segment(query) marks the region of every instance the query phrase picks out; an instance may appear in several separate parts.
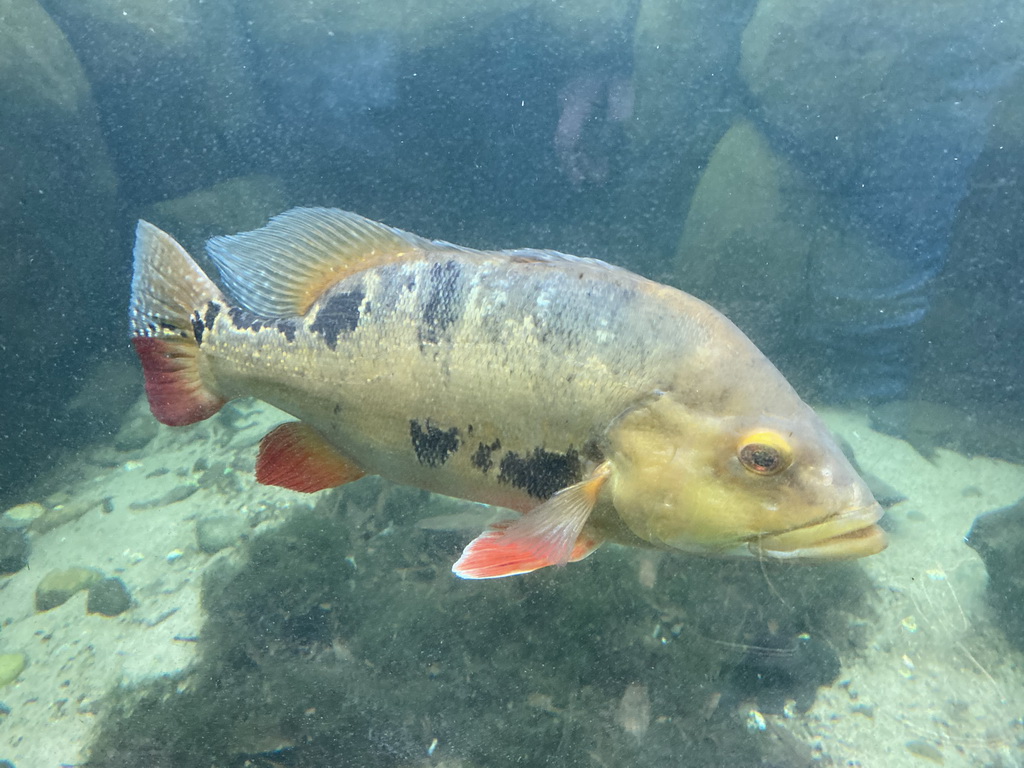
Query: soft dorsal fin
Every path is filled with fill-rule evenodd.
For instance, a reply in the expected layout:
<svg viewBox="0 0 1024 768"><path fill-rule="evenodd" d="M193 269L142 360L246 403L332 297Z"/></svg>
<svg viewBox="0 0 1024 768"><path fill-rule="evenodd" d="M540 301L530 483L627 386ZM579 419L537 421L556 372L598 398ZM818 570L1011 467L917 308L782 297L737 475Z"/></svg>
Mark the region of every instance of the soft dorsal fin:
<svg viewBox="0 0 1024 768"><path fill-rule="evenodd" d="M373 221L347 211L325 208L296 208L273 217L268 224L260 229L234 235L214 237L206 243L207 253L217 266L231 297L248 310L261 317L301 316L327 288L345 276L431 248L431 241Z"/></svg>

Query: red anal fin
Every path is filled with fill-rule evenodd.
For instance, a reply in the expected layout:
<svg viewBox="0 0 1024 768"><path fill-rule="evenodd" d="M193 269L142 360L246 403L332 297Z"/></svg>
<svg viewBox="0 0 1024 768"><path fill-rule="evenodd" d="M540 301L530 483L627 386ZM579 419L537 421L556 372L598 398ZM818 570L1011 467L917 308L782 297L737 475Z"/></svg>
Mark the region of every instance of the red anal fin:
<svg viewBox="0 0 1024 768"><path fill-rule="evenodd" d="M201 379L197 361L198 347L193 340L136 336L132 341L143 368L145 388L152 413L160 422L172 426L183 426L209 418L221 408L226 401L205 387Z"/></svg>
<svg viewBox="0 0 1024 768"><path fill-rule="evenodd" d="M599 466L586 480L562 490L522 517L515 520L499 523L483 533L470 543L452 569L458 577L470 579L495 578L526 573L552 565L562 565L582 559L599 546L600 541L582 531L598 499L599 491L610 474L610 466L607 462Z"/></svg>
<svg viewBox="0 0 1024 768"><path fill-rule="evenodd" d="M278 486L292 490L309 493L339 486L361 478L365 473L346 459L314 429L301 422L291 422L280 425L265 436L261 442L256 465L256 480L262 484Z"/></svg>

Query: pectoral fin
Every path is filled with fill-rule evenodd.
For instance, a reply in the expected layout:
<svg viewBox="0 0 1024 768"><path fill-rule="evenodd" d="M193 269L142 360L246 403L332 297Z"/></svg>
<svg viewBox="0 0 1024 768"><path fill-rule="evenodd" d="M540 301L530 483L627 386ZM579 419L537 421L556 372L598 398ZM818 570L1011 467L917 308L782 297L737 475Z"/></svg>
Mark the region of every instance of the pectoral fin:
<svg viewBox="0 0 1024 768"><path fill-rule="evenodd" d="M256 480L262 484L278 486L297 491L310 493L342 485L362 477L365 473L345 458L321 435L303 422L289 422L279 426L266 435L261 442L256 467Z"/></svg>
<svg viewBox="0 0 1024 768"><path fill-rule="evenodd" d="M561 490L532 511L517 519L496 524L472 541L451 569L458 577L470 579L493 578L526 573L551 565L564 565L584 558L600 545L601 541L582 531L597 502L600 490L610 474L610 464L605 462L583 481Z"/></svg>

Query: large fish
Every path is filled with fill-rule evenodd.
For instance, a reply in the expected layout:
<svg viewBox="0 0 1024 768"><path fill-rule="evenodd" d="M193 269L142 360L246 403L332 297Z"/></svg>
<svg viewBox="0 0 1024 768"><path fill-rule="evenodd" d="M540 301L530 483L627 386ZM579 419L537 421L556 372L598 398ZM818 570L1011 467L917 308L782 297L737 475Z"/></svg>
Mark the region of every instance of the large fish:
<svg viewBox="0 0 1024 768"><path fill-rule="evenodd" d="M697 553L816 560L852 558L878 553L887 543L877 523L883 512L819 418L739 329L714 309L692 296L599 261L540 250L480 251L422 238L340 210L307 208L285 212L257 231L210 239L207 248L227 291L217 287L173 238L147 222L138 223L129 321L152 411L164 424L183 425L206 419L233 397L258 397L298 418L269 432L259 448L258 481L311 493L370 475L522 513L485 531L468 546L452 570L466 579L503 576L582 559L605 541Z"/></svg>

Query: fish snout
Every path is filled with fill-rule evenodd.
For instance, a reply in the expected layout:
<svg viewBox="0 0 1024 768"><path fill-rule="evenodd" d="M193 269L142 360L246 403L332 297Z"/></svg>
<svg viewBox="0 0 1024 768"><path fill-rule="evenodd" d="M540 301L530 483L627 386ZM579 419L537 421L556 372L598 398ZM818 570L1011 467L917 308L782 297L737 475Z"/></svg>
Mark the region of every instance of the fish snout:
<svg viewBox="0 0 1024 768"><path fill-rule="evenodd" d="M888 544L885 532L877 524L885 512L876 501L867 505L845 510L821 521L777 534L761 536L749 542L748 547L754 555L773 559L793 559L826 561L854 559L880 553Z"/></svg>

